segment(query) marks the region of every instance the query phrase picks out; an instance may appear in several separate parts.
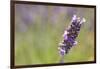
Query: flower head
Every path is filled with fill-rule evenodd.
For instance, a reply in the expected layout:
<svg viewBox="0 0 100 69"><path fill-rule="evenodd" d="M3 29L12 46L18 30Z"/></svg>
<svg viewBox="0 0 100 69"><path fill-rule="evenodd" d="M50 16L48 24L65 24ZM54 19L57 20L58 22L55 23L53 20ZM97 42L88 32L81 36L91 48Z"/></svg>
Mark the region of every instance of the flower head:
<svg viewBox="0 0 100 69"><path fill-rule="evenodd" d="M84 17L83 19L80 19L80 17L78 17L75 15L74 14L71 21L71 25L64 31L63 37L63 41L59 43L59 47L58 47L60 55L62 56L68 53L71 48L77 44L76 37L78 36L82 23L86 22L85 21Z"/></svg>

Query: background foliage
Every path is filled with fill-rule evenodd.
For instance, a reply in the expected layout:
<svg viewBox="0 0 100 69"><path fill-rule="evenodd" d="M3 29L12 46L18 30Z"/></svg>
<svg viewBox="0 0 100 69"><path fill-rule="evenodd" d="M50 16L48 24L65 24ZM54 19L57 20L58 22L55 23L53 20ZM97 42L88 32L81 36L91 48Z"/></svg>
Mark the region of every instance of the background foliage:
<svg viewBox="0 0 100 69"><path fill-rule="evenodd" d="M38 64L44 64L59 63L60 57L58 51L58 43L63 39L62 36L63 33L65 28L70 24L71 18L73 15L74 14L79 15L77 16L83 17L86 19L86 23L84 23L82 27L79 35L77 39L78 43L76 46L71 49L69 53L65 56L64 60L66 63L73 62L74 62L93 61L94 59L94 9L92 8L73 7L64 7L56 6L34 5L20 4L16 4L15 7L15 64L17 65L21 65Z"/></svg>

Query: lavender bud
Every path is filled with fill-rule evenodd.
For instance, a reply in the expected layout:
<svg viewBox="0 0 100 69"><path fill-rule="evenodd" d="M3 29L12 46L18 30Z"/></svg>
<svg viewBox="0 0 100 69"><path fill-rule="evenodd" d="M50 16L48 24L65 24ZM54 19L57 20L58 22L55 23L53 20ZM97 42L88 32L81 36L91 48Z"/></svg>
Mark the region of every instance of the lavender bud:
<svg viewBox="0 0 100 69"><path fill-rule="evenodd" d="M74 41L74 42L73 46L77 45L77 41Z"/></svg>
<svg viewBox="0 0 100 69"><path fill-rule="evenodd" d="M77 15L73 15L72 20L72 22L75 21L77 17L75 16Z"/></svg>
<svg viewBox="0 0 100 69"><path fill-rule="evenodd" d="M68 37L67 36L68 32L66 30L63 35L64 40L67 40Z"/></svg>

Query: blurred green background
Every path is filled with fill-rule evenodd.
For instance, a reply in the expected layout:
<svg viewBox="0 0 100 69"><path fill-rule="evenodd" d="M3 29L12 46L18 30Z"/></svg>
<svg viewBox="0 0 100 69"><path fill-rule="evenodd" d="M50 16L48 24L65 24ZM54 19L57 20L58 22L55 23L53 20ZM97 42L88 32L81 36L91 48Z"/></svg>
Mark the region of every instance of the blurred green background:
<svg viewBox="0 0 100 69"><path fill-rule="evenodd" d="M73 7L56 6L44 5L36 5L20 4L16 4L15 7L15 65L20 65L45 64L59 63L60 61L60 56L58 52L58 43L63 39L62 36L63 33L65 29L70 23L71 19L74 13L75 14L78 16L83 17L87 20L86 21L82 26L81 30L78 37L77 38L78 44L72 48L68 54L64 57L64 62L67 63L72 62L76 62L93 61L94 59L94 9L92 8Z"/></svg>

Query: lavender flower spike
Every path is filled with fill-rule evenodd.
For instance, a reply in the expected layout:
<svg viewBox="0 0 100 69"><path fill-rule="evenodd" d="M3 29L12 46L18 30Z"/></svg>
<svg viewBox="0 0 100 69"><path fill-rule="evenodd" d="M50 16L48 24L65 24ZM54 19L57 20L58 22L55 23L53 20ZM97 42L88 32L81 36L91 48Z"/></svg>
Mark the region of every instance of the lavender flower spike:
<svg viewBox="0 0 100 69"><path fill-rule="evenodd" d="M86 22L85 21L85 18L81 19L79 19L81 18L76 16L76 15L73 15L71 22L71 25L66 29L65 30L63 35L63 39L62 42L59 43L59 48L58 46L59 53L62 58L61 57L61 62L63 62L64 55L68 53L71 48L77 44L76 37L78 36L82 23Z"/></svg>

